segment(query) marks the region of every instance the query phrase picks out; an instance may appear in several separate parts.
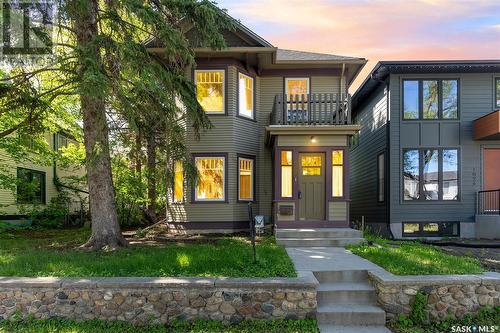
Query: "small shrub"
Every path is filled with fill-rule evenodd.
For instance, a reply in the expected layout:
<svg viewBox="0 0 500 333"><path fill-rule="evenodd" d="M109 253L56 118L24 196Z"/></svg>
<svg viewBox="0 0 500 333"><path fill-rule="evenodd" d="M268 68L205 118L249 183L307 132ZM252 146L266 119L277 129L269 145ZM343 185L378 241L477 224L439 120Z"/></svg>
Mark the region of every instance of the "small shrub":
<svg viewBox="0 0 500 333"><path fill-rule="evenodd" d="M410 313L409 318L414 324L418 324L418 325L422 324L427 321L428 316L425 309L427 304L427 295L423 293L423 292L419 290L415 296L412 306L411 312Z"/></svg>

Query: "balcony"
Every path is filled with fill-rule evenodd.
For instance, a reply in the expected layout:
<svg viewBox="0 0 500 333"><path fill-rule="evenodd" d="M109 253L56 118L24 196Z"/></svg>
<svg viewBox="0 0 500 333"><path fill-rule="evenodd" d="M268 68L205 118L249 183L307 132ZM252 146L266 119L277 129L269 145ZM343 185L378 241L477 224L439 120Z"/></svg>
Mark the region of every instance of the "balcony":
<svg viewBox="0 0 500 333"><path fill-rule="evenodd" d="M329 126L338 125L351 125L351 96L347 94L320 93L308 94L297 95L279 94L275 96L273 109L270 116L270 125L291 126L296 126L325 125Z"/></svg>

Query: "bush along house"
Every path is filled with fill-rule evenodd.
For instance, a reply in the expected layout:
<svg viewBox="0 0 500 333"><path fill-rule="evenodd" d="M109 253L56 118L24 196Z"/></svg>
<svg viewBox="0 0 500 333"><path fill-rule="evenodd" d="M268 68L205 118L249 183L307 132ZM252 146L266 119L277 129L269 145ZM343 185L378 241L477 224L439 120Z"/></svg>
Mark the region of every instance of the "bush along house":
<svg viewBox="0 0 500 333"><path fill-rule="evenodd" d="M228 48L218 51L201 47L195 48L197 65L188 71L196 85L198 98L214 127L202 134L198 141L187 125L187 145L200 175L198 182L188 186L184 180L182 164L176 163L174 196L168 204L169 227L200 232L229 232L248 229L247 204L252 201L254 214L265 216L266 223L273 223L279 228L309 227L313 228L344 227L349 226L349 138L361 128L351 122L351 99L347 92L350 85L366 62L361 58L279 49L235 20L236 30L224 32ZM148 45L151 51L161 56L163 49L152 41ZM187 32L189 38L195 41L197 32L193 29Z"/></svg>
<svg viewBox="0 0 500 333"><path fill-rule="evenodd" d="M386 61L378 63L353 97L353 120L362 127L360 133L353 138L350 155L351 173L351 218L359 222L364 220L373 230L399 238L430 237L500 238L500 173L498 169L500 161L500 60L487 61Z"/></svg>

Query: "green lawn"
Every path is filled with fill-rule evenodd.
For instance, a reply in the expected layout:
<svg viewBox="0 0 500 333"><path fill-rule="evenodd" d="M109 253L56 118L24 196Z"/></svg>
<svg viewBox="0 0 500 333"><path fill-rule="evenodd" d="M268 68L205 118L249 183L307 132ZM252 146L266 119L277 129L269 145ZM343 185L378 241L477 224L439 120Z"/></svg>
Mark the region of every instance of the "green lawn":
<svg viewBox="0 0 500 333"><path fill-rule="evenodd" d="M275 244L271 237L261 239L257 246L258 264L253 264L252 249L247 237L228 237L213 241L204 240L194 243L171 243L159 246L134 245L112 252L85 252L76 248L85 241L89 234L89 230L77 229L75 230L26 231L19 231L0 234L0 276L32 276L87 277L122 276L142 276L161 277L174 276L279 277L295 277L296 273L293 265L284 248Z"/></svg>
<svg viewBox="0 0 500 333"><path fill-rule="evenodd" d="M285 320L277 321L244 321L238 325L226 326L219 322L207 321L202 321L191 324L184 322L175 324L171 326L158 325L136 326L123 322L89 321L83 321L79 322L57 319L37 320L10 322L0 321L0 333L66 333L318 333L315 320L305 320L289 321Z"/></svg>
<svg viewBox="0 0 500 333"><path fill-rule="evenodd" d="M382 238L369 235L364 237L373 242L372 246L367 243L351 246L349 248L353 253L369 260L394 274L399 275L466 274L482 273L484 270L476 259L470 257L449 255L441 251L438 247L422 244L416 241L389 241Z"/></svg>
<svg viewBox="0 0 500 333"><path fill-rule="evenodd" d="M394 333L449 333L454 331L457 332L499 332L500 328L500 306L495 308L483 308L475 315L467 315L460 319L455 319L451 318L442 320L442 321L423 324L416 324L412 323L403 317L397 322L391 324L390 327ZM466 327L462 330L457 330L457 327ZM467 331L467 326L471 330ZM452 330L454 326L456 330ZM475 326L477 330L473 330ZM488 330L484 328L488 326ZM480 330L481 325L483 328Z"/></svg>

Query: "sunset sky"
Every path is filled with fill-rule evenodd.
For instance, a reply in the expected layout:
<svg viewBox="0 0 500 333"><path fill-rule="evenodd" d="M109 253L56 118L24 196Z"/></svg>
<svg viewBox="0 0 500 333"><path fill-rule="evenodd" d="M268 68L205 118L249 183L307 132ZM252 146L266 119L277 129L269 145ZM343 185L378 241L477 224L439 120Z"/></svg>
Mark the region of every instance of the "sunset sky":
<svg viewBox="0 0 500 333"><path fill-rule="evenodd" d="M355 88L379 60L452 59L500 59L500 0L343 0L219 0L218 4L234 17L277 47L361 57L367 58L369 62L354 84Z"/></svg>

